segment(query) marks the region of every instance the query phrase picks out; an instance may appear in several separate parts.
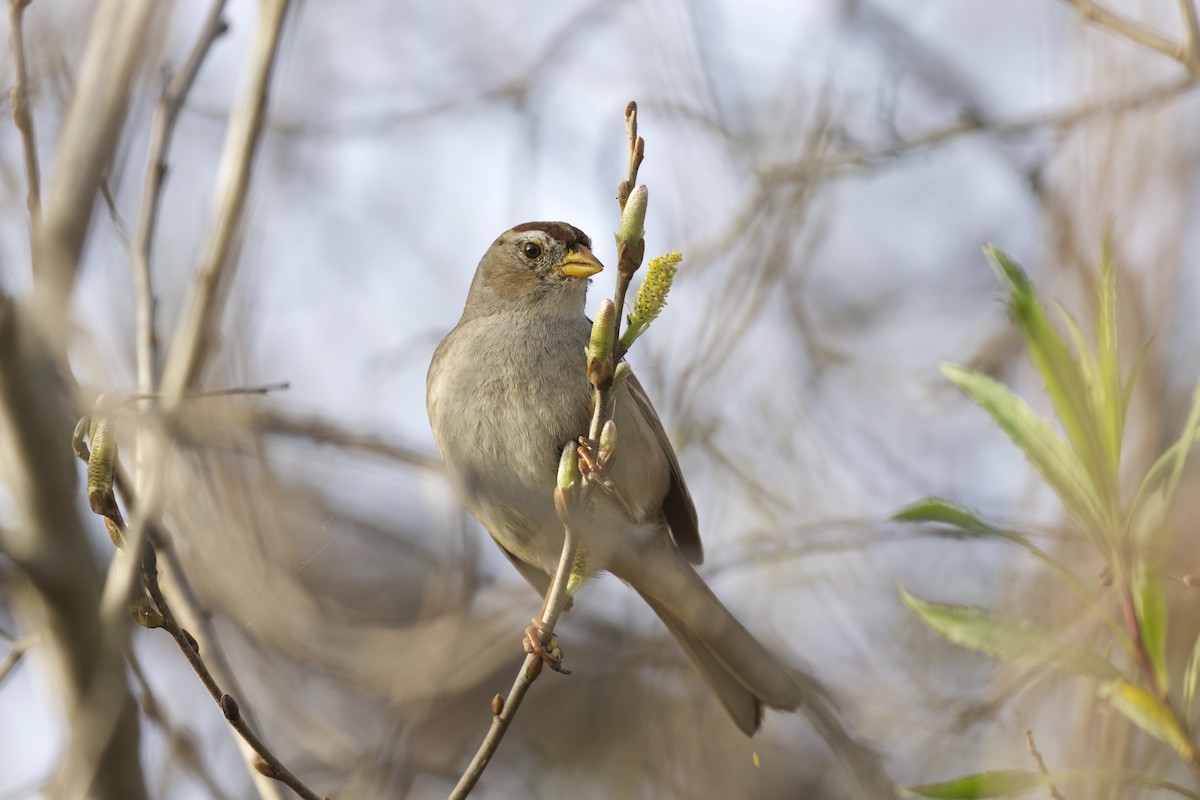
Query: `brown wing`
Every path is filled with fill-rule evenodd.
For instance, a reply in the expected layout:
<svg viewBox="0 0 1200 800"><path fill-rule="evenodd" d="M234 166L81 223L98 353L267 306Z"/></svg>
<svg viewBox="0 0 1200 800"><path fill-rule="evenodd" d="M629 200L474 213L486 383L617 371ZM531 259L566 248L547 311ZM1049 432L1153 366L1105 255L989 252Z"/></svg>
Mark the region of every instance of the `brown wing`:
<svg viewBox="0 0 1200 800"><path fill-rule="evenodd" d="M698 527L698 519L693 502L685 482L676 456L661 422L644 389L634 375L630 374L626 381L630 395L655 435L669 463L671 471L671 483L663 504L663 512L676 545L682 554L693 564L703 564L703 550Z"/></svg>

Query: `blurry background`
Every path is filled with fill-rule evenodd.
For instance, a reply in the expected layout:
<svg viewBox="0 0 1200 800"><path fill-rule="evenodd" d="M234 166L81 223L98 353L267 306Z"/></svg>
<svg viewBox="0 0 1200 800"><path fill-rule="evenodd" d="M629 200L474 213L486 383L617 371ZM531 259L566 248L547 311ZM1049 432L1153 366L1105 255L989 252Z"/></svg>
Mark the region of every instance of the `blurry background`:
<svg viewBox="0 0 1200 800"><path fill-rule="evenodd" d="M1178 430L1199 370L1195 204L1199 131L1194 83L1180 63L1083 21L1070 4L1051 0L898 0L437 3L346 0L298 3L286 30L218 353L201 383L209 389L289 381L290 389L265 396L200 401L170 464L166 526L239 686L233 692L277 753L316 790L337 797L445 797L487 728L489 698L508 689L521 657L520 636L539 600L452 496L440 472L424 409L424 374L435 344L456 321L477 261L498 233L526 219L564 219L591 233L600 259L614 263L615 187L624 173L624 104L638 100L650 199L647 255L678 248L686 256L668 310L630 357L669 428L700 512L710 585L754 630L827 683L855 734L878 751L896 782L932 781L983 768L1034 767L1022 732L1032 727L1049 768L1132 767L1173 775L1173 760L1124 727L1109 734L1083 681L1043 680L951 647L913 620L895 598L898 581L920 597L1001 608L1051 624L1070 624L1030 561L1000 545L959 542L884 520L922 495L950 496L1066 555L1075 547L1058 505L1002 434L940 377L938 362L972 363L1047 406L1008 324L980 244L994 241L1027 267L1041 291L1088 320L1102 235L1111 229L1120 272L1121 326L1128 357L1155 336L1129 424L1132 450L1150 457ZM853 797L855 791L805 717L770 714L756 739L742 738L639 598L610 577L590 584L558 629L573 675L542 675L477 791L477 797ZM139 208L151 117L167 69L180 66L210 4L181 0L160 9L107 182L112 205L98 204L73 301L71 364L88 391L136 392L128 235ZM259 7L236 0L180 116L153 258L161 338L168 343L206 231L217 157ZM152 798L255 797L228 726L165 633L134 630L144 765ZM35 643L0 682L0 798L34 797L54 771L65 725ZM90 2L35 0L24 17L34 114L47 173L89 29ZM0 125L0 288L20 298L31 290L26 186L17 131ZM1179 41L1184 38L1176 2L1114 0L1112 7ZM17 571L0 555L0 656L29 634L8 607ZM86 514L99 559L112 557L103 526ZM1080 547L1076 573L1089 581L1101 565ZM0 488L0 526L16 524L11 495ZM589 306L613 289L609 270L595 279ZM1090 787L1069 796L1133 796L1133 790Z"/></svg>

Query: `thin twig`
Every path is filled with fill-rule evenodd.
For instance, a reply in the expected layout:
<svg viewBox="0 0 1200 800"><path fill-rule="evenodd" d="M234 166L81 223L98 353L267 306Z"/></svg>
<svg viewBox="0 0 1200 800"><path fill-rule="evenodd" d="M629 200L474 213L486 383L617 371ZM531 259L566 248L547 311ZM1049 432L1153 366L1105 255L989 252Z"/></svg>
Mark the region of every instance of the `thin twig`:
<svg viewBox="0 0 1200 800"><path fill-rule="evenodd" d="M23 34L23 14L31 0L9 0L10 16L10 43L14 65L14 79L10 102L13 120L21 136L27 182L27 201L32 230L36 230L41 222L40 172L34 123L28 88L29 84Z"/></svg>
<svg viewBox="0 0 1200 800"><path fill-rule="evenodd" d="M253 386L234 387L189 393L187 397L190 400L232 396L263 395L290 389L290 382L283 381ZM126 400L133 401L162 398L162 393L156 392L132 394Z"/></svg>
<svg viewBox="0 0 1200 800"><path fill-rule="evenodd" d="M1195 75L1200 74L1200 21L1197 16L1197 11L1194 0L1179 0L1181 14L1184 20L1185 32L1185 44L1187 51L1187 57L1186 62L1191 72Z"/></svg>
<svg viewBox="0 0 1200 800"><path fill-rule="evenodd" d="M1091 0L1062 0L1074 8L1087 21L1097 24L1138 44L1161 53L1191 68L1188 52L1184 45L1160 34L1139 22L1130 18L1119 14Z"/></svg>
<svg viewBox="0 0 1200 800"><path fill-rule="evenodd" d="M1032 728L1024 731L1028 751L1033 758L1039 772L1044 776L1049 778L1050 774L1042 756L1036 746L1033 736ZM1048 782L1048 789L1053 800L1065 800L1053 782Z"/></svg>
<svg viewBox="0 0 1200 800"><path fill-rule="evenodd" d="M264 0L243 84L231 117L217 173L215 210L190 293L174 336L162 379L164 403L168 410L174 410L197 382L207 358L223 310L226 291L235 270L232 251L248 193L251 172L262 134L272 72L279 49L282 31L291 0Z"/></svg>
<svg viewBox="0 0 1200 800"><path fill-rule="evenodd" d="M167 158L177 119L203 62L214 42L227 31L227 25L222 16L226 0L214 0L197 38L182 68L173 75L156 105L150 138L141 204L130 252L133 270L136 318L136 357L139 391L145 395L154 392L157 385L157 353L158 343L155 327L155 302L151 274L151 251L168 169Z"/></svg>
<svg viewBox="0 0 1200 800"><path fill-rule="evenodd" d="M38 637L30 635L14 640L11 644L9 651L0 662L0 683L2 683L17 665L23 657L38 641Z"/></svg>
<svg viewBox="0 0 1200 800"><path fill-rule="evenodd" d="M41 224L33 233L33 258L37 312L47 338L57 352L63 351L69 326L61 324L75 281L80 258L87 235L100 179L110 162L125 118L136 73L147 48L152 16L164 5L154 0L101 0L89 22L89 34L75 88L59 137L55 159L44 194Z"/></svg>
<svg viewBox="0 0 1200 800"><path fill-rule="evenodd" d="M222 691L197 649L194 638L180 626L164 595L157 576L157 559L155 549L151 546L146 546L141 564L142 578L164 620L163 627L170 634L207 691L221 709L223 714L230 724L261 758L262 764L255 765L261 773L285 784L305 800L322 800L321 796L308 787L282 763L248 725L233 697Z"/></svg>
<svg viewBox="0 0 1200 800"><path fill-rule="evenodd" d="M33 615L33 627L43 632L45 650L56 681L55 696L69 720L67 742L53 791L65 797L105 796L135 799L147 797L138 755L138 724L123 667L123 650L103 638L98 611L101 593L100 574L74 500L75 471L69 455L61 449L62 409L60 402L68 393L59 363L27 308L19 310L0 294L0 448L8 455L6 482L23 525L0 530L0 551L26 575L32 588L22 609Z"/></svg>
<svg viewBox="0 0 1200 800"><path fill-rule="evenodd" d="M137 495L119 462L115 470L115 490L133 517L147 520L146 533L148 540L138 564L144 569L146 558L153 557L156 567L158 555L162 554L169 567L171 583L165 590L155 571L155 582L165 602L158 610L168 609L164 615L163 628L168 616L183 633L190 650L183 648L179 639L174 637L192 666L192 654L201 659L205 671L196 673L211 693L213 686L226 686L241 696L243 692L223 653L211 622L211 615L202 607L186 576L168 532L162 529L159 515L147 516L142 508L156 506L159 501ZM262 755L244 736L234 736L263 800L277 796L275 776L262 771L257 767ZM185 629L175 610L176 604L182 608L196 635ZM161 484L149 483L150 490L161 490ZM253 724L246 710L239 714ZM208 654L206 659L198 654L202 651ZM231 726L235 733L241 733L235 726ZM170 588L172 599L166 600Z"/></svg>
<svg viewBox="0 0 1200 800"><path fill-rule="evenodd" d="M543 668L544 658L536 652L527 655L506 699L501 699L498 694L493 703L493 719L489 730L471 762L448 797L448 800L462 800L469 795L490 762L530 687ZM564 522L564 545L555 576L544 602L542 613L533 625L547 638L551 635L566 604L566 587L577 550L578 538L571 525Z"/></svg>

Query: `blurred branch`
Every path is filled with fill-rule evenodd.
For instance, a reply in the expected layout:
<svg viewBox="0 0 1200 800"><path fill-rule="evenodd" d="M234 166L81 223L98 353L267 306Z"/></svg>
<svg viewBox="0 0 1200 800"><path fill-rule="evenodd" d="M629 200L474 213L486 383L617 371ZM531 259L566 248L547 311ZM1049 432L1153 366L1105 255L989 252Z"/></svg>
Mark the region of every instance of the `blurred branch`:
<svg viewBox="0 0 1200 800"><path fill-rule="evenodd" d="M1121 15L1091 0L1062 0L1075 8L1082 18L1109 30L1135 43L1163 54L1181 63L1195 76L1200 76L1200 61L1196 60L1191 48L1162 35L1134 19ZM1190 6L1189 0L1181 0L1184 6ZM1194 19L1189 19L1189 23L1194 23Z"/></svg>
<svg viewBox="0 0 1200 800"><path fill-rule="evenodd" d="M440 472L444 469L442 462L426 452L400 444L389 442L378 436L355 433L316 416L305 417L285 414L273 409L250 409L248 424L266 433L306 438L318 444L328 444L347 449L356 450L391 459L426 470Z"/></svg>
<svg viewBox="0 0 1200 800"><path fill-rule="evenodd" d="M88 498L92 509L103 517L117 549L101 603L101 621L106 642L120 642L124 650L124 640L114 621L128 609L144 627L164 627L175 640L183 654L230 724L256 756L250 764L258 774L285 784L307 800L318 797L275 757L249 725L232 696L224 692L201 656L197 640L181 626L163 592L158 577L157 552L150 538L157 519L156 500L143 498L136 503L129 491L128 480L117 470L114 434L102 432L113 427L106 419L99 426L91 425L90 443L84 443L81 435L71 443L77 455L88 464ZM133 581L139 570L144 588L155 607L150 608L133 594ZM117 503L114 489L121 492L134 519L133 526L127 526ZM161 495L160 470L151 471L155 479L147 482L149 497ZM86 427L87 417L76 429ZM161 531L153 538L162 539Z"/></svg>
<svg viewBox="0 0 1200 800"><path fill-rule="evenodd" d="M1039 773L1045 776L1049 779L1050 775L1042 755L1038 749L1035 742L1032 729L1027 728L1024 733L1028 751L1034 760ZM1051 797L1054 800L1065 800L1053 782L1050 782L1047 787Z"/></svg>
<svg viewBox="0 0 1200 800"><path fill-rule="evenodd" d="M208 796L214 800L228 800L229 796L219 785L209 770L204 767L200 748L193 733L174 724L153 691L141 663L135 654L131 654L129 661L130 668L140 688L139 705L145 717L158 728L169 743L169 749L163 758L173 767L180 766L202 783Z"/></svg>
<svg viewBox="0 0 1200 800"><path fill-rule="evenodd" d="M1181 45L1132 19L1114 12L1092 0L1063 0L1073 7L1086 21L1093 22L1145 47L1155 50L1178 61L1184 61L1185 51Z"/></svg>
<svg viewBox="0 0 1200 800"><path fill-rule="evenodd" d="M148 590L163 618L163 626L172 637L203 685L217 704L228 722L249 745L260 758L253 766L259 773L285 784L305 800L321 800L321 796L315 793L282 763L250 727L233 697L222 691L200 654L195 639L181 627L171 610L158 580L156 554L153 547L146 547L142 563L142 576Z"/></svg>
<svg viewBox="0 0 1200 800"><path fill-rule="evenodd" d="M261 137L272 73L291 0L263 0L246 74L231 116L216 179L214 214L192 288L174 337L162 380L164 403L168 410L176 410L185 394L195 386L205 363L223 310L226 290L236 269L231 253L248 192L252 167Z"/></svg>
<svg viewBox="0 0 1200 800"><path fill-rule="evenodd" d="M75 476L62 430L67 418L62 400L69 396L56 360L39 333L40 327L8 299L0 296L0 444L6 483L16 504L20 526L0 531L0 548L29 579L27 611L35 622L29 628L40 631L54 670L59 699L69 721L69 739L54 789L63 796L145 798L146 792L138 756L138 720L124 672L124 648L121 642L104 638L98 612L101 597L100 576L73 499Z"/></svg>
<svg viewBox="0 0 1200 800"><path fill-rule="evenodd" d="M170 586L164 588L155 570L154 583L165 603L159 605L152 591L150 595L165 619L168 614L184 635L190 648L198 655L202 650L208 654L204 663L205 673L199 676L206 688L223 685L240 695L244 695L217 639L210 612L202 606L185 573L168 531L164 530L156 517L152 523L143 509L144 502L137 496L120 464L115 464L114 487L135 519L144 520L148 540L137 562L142 573L144 590L150 592L150 586L144 574L146 559L153 558L157 565L157 557L160 552L169 566ZM280 796L276 789L278 776L258 771L257 763L261 755L245 737L233 736L245 759L260 795L264 800ZM147 487L152 491L161 490L161 485L151 482ZM183 621L174 613L180 607L184 616ZM180 646L191 664L189 651ZM248 720L248 712L242 711L239 716ZM189 629L182 628L188 620Z"/></svg>
<svg viewBox="0 0 1200 800"><path fill-rule="evenodd" d="M39 227L41 214L40 173L35 130L28 89L29 83L24 44L23 19L24 11L32 0L9 0L10 18L10 43L14 65L14 79L10 101L14 123L20 133L27 181L27 202L31 223L31 231Z"/></svg>
<svg viewBox="0 0 1200 800"><path fill-rule="evenodd" d="M1197 11L1193 0L1178 0L1185 27L1185 41L1190 67L1195 75L1197 71L1196 65L1200 65L1200 22L1197 18Z"/></svg>
<svg viewBox="0 0 1200 800"><path fill-rule="evenodd" d="M89 227L100 177L112 155L123 124L136 71L147 48L149 22L160 5L156 0L101 0L90 23L88 40L75 88L62 129L49 183L45 193L42 223L32 236L36 313L55 352L62 350L61 340L67 328L60 324L74 285L79 260Z"/></svg>
<svg viewBox="0 0 1200 800"><path fill-rule="evenodd" d="M156 302L153 294L151 274L151 252L168 166L166 161L178 116L207 54L216 39L225 33L228 27L222 16L226 0L214 0L197 38L182 68L173 75L156 105L144 178L142 200L131 250L136 308L136 356L139 392L154 392L157 384L157 341L154 318Z"/></svg>
<svg viewBox="0 0 1200 800"><path fill-rule="evenodd" d="M13 640L9 651L0 662L0 685L18 664L25 654L38 642L39 638L34 635L28 635Z"/></svg>
<svg viewBox="0 0 1200 800"><path fill-rule="evenodd" d="M847 152L833 153L826 163L840 173L863 167L875 167L949 143L961 137L977 134L990 134L1004 138L1026 135L1046 129L1062 132L1102 117L1115 116L1170 101L1197 88L1197 81L1190 76L1147 89L1141 89L1118 98L1083 104L1075 108L994 122L976 118L965 119L912 137L885 148L863 153ZM799 177L810 174L813 167L804 162L782 168L785 175Z"/></svg>

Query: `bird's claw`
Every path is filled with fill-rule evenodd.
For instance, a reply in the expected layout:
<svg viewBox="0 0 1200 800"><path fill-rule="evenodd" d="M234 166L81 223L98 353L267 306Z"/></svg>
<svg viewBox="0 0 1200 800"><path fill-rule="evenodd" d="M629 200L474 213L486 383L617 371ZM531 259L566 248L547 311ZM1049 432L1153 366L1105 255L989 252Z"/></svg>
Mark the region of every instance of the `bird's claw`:
<svg viewBox="0 0 1200 800"><path fill-rule="evenodd" d="M587 437L579 437L577 451L579 458L579 468L584 477L594 482L602 482L612 456L612 449L601 448L598 452L594 451L590 441Z"/></svg>
<svg viewBox="0 0 1200 800"><path fill-rule="evenodd" d="M536 655L548 666L555 671L564 674L570 674L570 671L562 667L563 654L558 644L557 636L546 629L545 624L536 619L525 631L523 644L526 653Z"/></svg>

